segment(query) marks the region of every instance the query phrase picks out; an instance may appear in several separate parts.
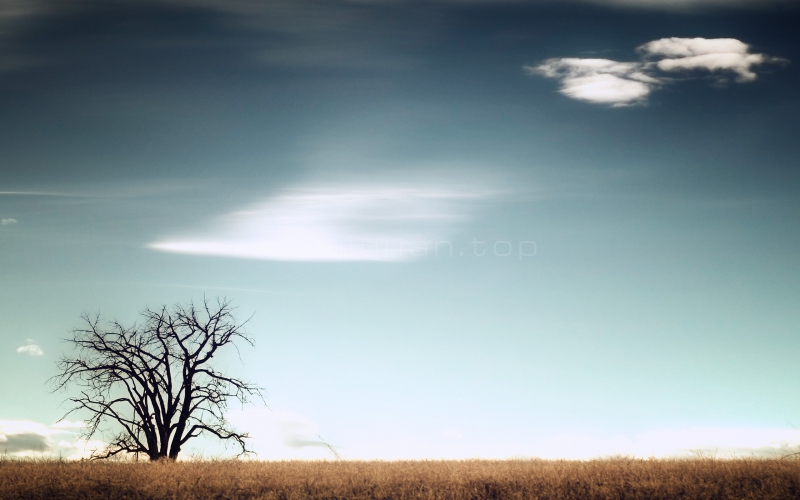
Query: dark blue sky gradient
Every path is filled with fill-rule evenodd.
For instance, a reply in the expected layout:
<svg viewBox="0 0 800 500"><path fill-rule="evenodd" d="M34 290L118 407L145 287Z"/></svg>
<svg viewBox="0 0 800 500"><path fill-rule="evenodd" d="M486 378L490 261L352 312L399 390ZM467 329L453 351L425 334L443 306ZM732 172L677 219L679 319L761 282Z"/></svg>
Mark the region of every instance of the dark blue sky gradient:
<svg viewBox="0 0 800 500"><path fill-rule="evenodd" d="M793 193L797 189L792 139L797 128L798 76L796 66L768 68L756 84L716 89L706 81L690 81L653 94L649 107L612 110L554 97L555 82L527 77L519 68L550 57L567 56L636 60L635 46L664 36L734 37L753 45L754 50L797 61L798 43L792 32L799 15L795 10L674 13L570 4L559 6L342 6L332 14L355 19L342 26L318 28L312 15L307 27L299 17L294 34L247 24L235 15L210 10L134 4L111 6L88 3L83 8L33 19L3 46L38 65L28 70L4 74L0 82L0 139L6 165L2 172L4 183L45 184L50 182L161 177L227 175L271 182L294 168L302 136L315 134L315 127L359 126L359 116L380 115L407 145L405 155L423 157L461 155L472 158L507 157L523 170L527 163L585 168L599 165L656 172L677 189L719 190L730 195ZM258 62L259 54L286 53L284 61Z"/></svg>

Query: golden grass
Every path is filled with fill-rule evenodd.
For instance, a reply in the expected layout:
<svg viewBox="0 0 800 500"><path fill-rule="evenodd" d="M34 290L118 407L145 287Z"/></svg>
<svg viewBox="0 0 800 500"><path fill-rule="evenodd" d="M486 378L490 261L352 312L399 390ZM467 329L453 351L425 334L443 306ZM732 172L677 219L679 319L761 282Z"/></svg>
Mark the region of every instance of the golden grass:
<svg viewBox="0 0 800 500"><path fill-rule="evenodd" d="M723 460L705 459L671 460L610 459L587 461L509 460L427 461L258 462L254 461L211 461L164 463L85 462L0 460L0 499L283 499L670 499L800 499L800 460L755 459Z"/></svg>

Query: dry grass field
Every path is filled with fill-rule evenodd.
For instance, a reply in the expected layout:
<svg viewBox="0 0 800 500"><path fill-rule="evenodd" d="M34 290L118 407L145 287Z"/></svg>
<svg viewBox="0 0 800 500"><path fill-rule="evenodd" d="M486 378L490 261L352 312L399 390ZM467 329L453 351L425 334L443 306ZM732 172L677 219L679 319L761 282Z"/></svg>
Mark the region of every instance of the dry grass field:
<svg viewBox="0 0 800 500"><path fill-rule="evenodd" d="M0 499L304 499L678 499L800 499L800 460L763 460L759 459L721 460L707 459L667 460L610 459L586 461L506 460L363 462L298 462L213 461L166 463L117 463L0 460Z"/></svg>

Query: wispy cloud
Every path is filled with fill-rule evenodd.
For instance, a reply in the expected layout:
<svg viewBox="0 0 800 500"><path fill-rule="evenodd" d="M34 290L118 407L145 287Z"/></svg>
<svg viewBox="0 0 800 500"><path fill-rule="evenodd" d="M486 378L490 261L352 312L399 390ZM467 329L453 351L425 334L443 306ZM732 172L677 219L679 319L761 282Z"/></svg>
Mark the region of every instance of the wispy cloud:
<svg viewBox="0 0 800 500"><path fill-rule="evenodd" d="M28 339L26 344L21 346L16 349L16 352L20 354L24 354L32 356L42 356L44 353L40 346L38 346L32 339Z"/></svg>
<svg viewBox="0 0 800 500"><path fill-rule="evenodd" d="M40 191L32 191L20 190L18 191L0 191L0 196L16 196L47 197L86 197L86 195L67 193L56 192Z"/></svg>
<svg viewBox="0 0 800 500"><path fill-rule="evenodd" d="M79 186L64 186L60 190L32 189L0 190L0 196L15 197L44 197L67 198L104 199L137 198L160 196L183 192L195 191L206 188L217 183L219 179L160 179L156 181L145 180L141 181L83 183Z"/></svg>
<svg viewBox="0 0 800 500"><path fill-rule="evenodd" d="M590 3L602 5L619 6L634 8L671 10L689 10L697 8L706 8L710 7L719 8L766 8L778 5L789 4L793 0L575 0L585 3Z"/></svg>
<svg viewBox="0 0 800 500"><path fill-rule="evenodd" d="M765 7L790 3L792 0L565 0L572 3L589 3L593 4L637 8L678 10L699 7L718 7L722 8L751 7ZM196 2L209 7L230 11L254 13L262 9L265 2L258 0L195 0ZM472 6L483 3L507 4L532 3L536 2L544 4L565 1L561 0L434 0L435 3L450 5L466 4ZM403 3L403 0L359 0L359 4L390 5ZM186 4L189 0L161 0L164 2L176 4ZM314 0L294 0L299 4L314 4Z"/></svg>
<svg viewBox="0 0 800 500"><path fill-rule="evenodd" d="M535 456L550 458L584 459L619 455L662 458L694 456L698 455L722 457L746 457L751 456L776 457L797 451L800 446L800 430L791 429L695 427L695 428L658 430L631 436L618 436L598 437L583 435L566 435L556 436L547 440L535 450Z"/></svg>
<svg viewBox="0 0 800 500"><path fill-rule="evenodd" d="M117 282L126 285L134 285L160 287L173 288L182 288L204 290L235 291L264 294L285 295L297 295L290 292L275 290L248 288L222 286L200 285L169 283L141 282Z"/></svg>
<svg viewBox="0 0 800 500"><path fill-rule="evenodd" d="M196 235L164 239L150 244L150 248L166 252L286 261L402 261L415 259L415 251L429 242L446 238L455 224L468 218L476 202L491 196L494 192L487 188L428 183L379 183L381 184L335 185L294 189L220 218L208 229Z"/></svg>
<svg viewBox="0 0 800 500"><path fill-rule="evenodd" d="M621 62L605 59L575 58L550 58L535 66L522 66L530 75L537 75L560 80L561 85L559 92L567 97L592 103L607 104L618 107L644 103L651 92L672 82L664 73L685 72L688 77L705 76L712 73L719 81L726 81L728 75L736 75L736 82L751 82L757 79L754 67L765 64L786 64L788 60L757 53L751 53L748 45L736 39L727 38L722 39L686 38L670 37L649 42L638 47L637 51L643 56L642 60L633 62Z"/></svg>
<svg viewBox="0 0 800 500"><path fill-rule="evenodd" d="M161 4L173 9L199 10L214 12L226 28L238 24L238 29L271 34L269 41L250 48L250 60L264 64L307 69L336 70L397 71L420 64L407 50L401 50L409 41L422 39L441 22L431 22L428 27L424 27L437 12L447 9L503 4L510 6L536 3L544 5L556 3L589 4L620 8L691 11L697 8L766 8L776 5L789 4L794 0L434 0L430 2L406 2L399 0L320 1L314 0L157 0L150 2L136 0L65 2L42 0L4 0L0 5L0 65L0 73L22 71L32 67L47 66L57 63L57 58L25 48L25 44L15 43L14 35L39 25L28 21L37 17L46 18L51 22L61 16L65 19L95 11L145 9ZM420 10L413 23L396 22L399 13L412 12L415 8ZM148 32L140 41L151 45L153 39ZM135 37L126 36L127 43L135 43ZM181 35L177 33L174 40L181 41ZM211 37L203 43L214 43ZM386 37L391 31L395 37Z"/></svg>
<svg viewBox="0 0 800 500"><path fill-rule="evenodd" d="M264 408L246 408L241 410L234 410L228 414L228 419L238 428L247 429L253 440L252 445L259 459L306 459L333 458L333 450L337 449L319 437L320 431L319 426L307 417L296 413L279 410L272 410Z"/></svg>
<svg viewBox="0 0 800 500"><path fill-rule="evenodd" d="M15 219L11 218L4 218L0 219L0 225L4 226L17 224L19 222Z"/></svg>

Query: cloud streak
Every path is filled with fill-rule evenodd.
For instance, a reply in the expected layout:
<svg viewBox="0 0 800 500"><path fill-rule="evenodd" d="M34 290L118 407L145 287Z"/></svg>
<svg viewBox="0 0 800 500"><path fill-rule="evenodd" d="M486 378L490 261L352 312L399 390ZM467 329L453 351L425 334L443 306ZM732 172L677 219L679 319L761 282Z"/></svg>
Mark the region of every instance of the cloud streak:
<svg viewBox="0 0 800 500"><path fill-rule="evenodd" d="M673 81L664 74L684 72L691 77L713 75L720 81L727 81L727 75L736 75L735 80L740 83L753 82L758 78L753 68L766 64L787 64L788 60L757 53L751 53L748 45L736 39L729 38L715 39L670 37L649 42L636 48L644 59L632 62L620 62L607 59L577 58L550 58L535 66L523 66L523 70L530 74L560 80L559 92L567 97L581 101L618 107L645 103L650 93Z"/></svg>
<svg viewBox="0 0 800 500"><path fill-rule="evenodd" d="M792 0L575 0L576 2L589 3L601 5L617 6L634 8L670 10L689 10L697 8L707 8L711 7L720 8L768 8L773 6L790 4Z"/></svg>
<svg viewBox="0 0 800 500"><path fill-rule="evenodd" d="M311 187L289 190L265 201L222 217L208 230L193 236L164 239L148 245L152 249L168 252L268 260L326 262L367 261L395 262L412 260L416 257L415 250L425 247L430 242L445 238L456 224L467 219L475 203L493 195L492 190L472 187L455 187L442 184L385 183L354 185Z"/></svg>
<svg viewBox="0 0 800 500"><path fill-rule="evenodd" d="M56 192L36 191L0 191L0 196L4 196L47 197L60 197L81 198L86 196L78 194L60 193Z"/></svg>

